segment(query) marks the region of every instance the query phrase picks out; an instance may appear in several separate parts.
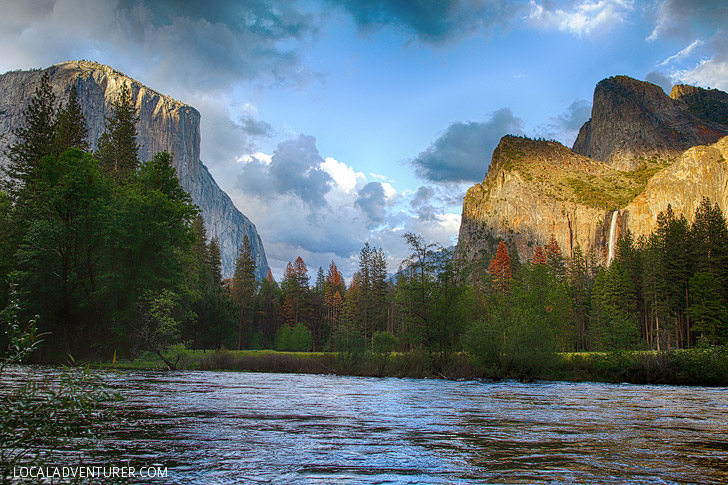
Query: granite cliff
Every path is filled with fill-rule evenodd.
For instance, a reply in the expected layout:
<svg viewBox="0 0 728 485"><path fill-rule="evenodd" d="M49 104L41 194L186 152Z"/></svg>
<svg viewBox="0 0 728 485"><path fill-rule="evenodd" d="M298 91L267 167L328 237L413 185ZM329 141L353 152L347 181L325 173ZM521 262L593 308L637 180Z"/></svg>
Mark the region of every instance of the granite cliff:
<svg viewBox="0 0 728 485"><path fill-rule="evenodd" d="M583 125L572 148L574 152L612 165L621 170L634 170L645 159L672 161L685 150L693 146L713 143L723 136L728 135L728 102L721 91L682 86L675 86L670 97L657 85L623 76L615 76L598 82L594 92L591 119Z"/></svg>
<svg viewBox="0 0 728 485"><path fill-rule="evenodd" d="M155 153L165 150L174 155L174 164L182 187L190 193L194 203L200 207L209 238L217 235L221 246L223 273L227 278L233 275L236 258L245 235L249 238L256 263L256 277L261 280L267 274L268 266L262 242L252 222L236 208L227 194L221 190L200 159L200 113L192 107L152 90L108 66L86 61L71 61L58 64L42 70L8 72L0 76L0 145L5 146L13 141L13 131L24 123L22 114L40 81L43 72L49 72L52 87L58 100L66 101L71 85L76 84L88 128L91 148L95 150L99 136L104 132L106 116L122 85L126 84L130 86L139 117L137 128L140 160L150 160ZM0 165L8 162L0 153Z"/></svg>
<svg viewBox="0 0 728 485"><path fill-rule="evenodd" d="M607 265L613 257L617 238L629 229L636 237L654 232L658 214L670 204L677 215L683 214L690 221L702 197L708 197L728 213L728 136L721 138L721 133L728 134L728 93L676 85L670 98L657 86L623 77L606 79L597 85L592 119L582 129L573 150L553 141L540 141L511 136L503 137L493 154L491 165L484 181L470 188L465 195L456 256L468 260L492 254L499 240L511 242L517 249L522 260L531 259L536 245L544 245L554 235L566 257L570 256L578 244L584 252L593 249L597 259ZM579 149L592 155L586 157Z"/></svg>

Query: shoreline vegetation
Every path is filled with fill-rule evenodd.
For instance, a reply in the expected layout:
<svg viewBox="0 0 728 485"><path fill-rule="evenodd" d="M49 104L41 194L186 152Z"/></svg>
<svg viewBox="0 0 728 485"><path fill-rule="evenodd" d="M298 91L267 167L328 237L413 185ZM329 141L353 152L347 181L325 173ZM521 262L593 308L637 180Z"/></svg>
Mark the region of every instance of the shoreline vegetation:
<svg viewBox="0 0 728 485"><path fill-rule="evenodd" d="M165 358L176 363L176 370L228 371L243 372L321 374L348 376L412 378L438 378L456 380L484 379L496 381L514 379L526 382L539 381L594 382L645 384L658 384L723 387L728 385L728 350L723 346L659 351L579 352L556 353L546 358L542 356L539 362L519 362L519 358L514 358L509 368L488 367L484 368L462 351L440 359L441 371L433 371L433 357L423 352L361 353L326 352L287 352L271 350L197 350L179 349L168 352ZM95 368L119 370L168 370L167 363L151 353L144 353L133 360L108 361L91 364Z"/></svg>

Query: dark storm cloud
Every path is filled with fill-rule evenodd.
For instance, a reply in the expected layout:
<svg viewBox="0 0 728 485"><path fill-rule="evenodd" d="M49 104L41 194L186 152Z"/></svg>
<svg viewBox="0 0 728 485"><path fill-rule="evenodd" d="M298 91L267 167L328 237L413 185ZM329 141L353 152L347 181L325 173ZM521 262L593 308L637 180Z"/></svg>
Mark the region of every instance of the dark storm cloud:
<svg viewBox="0 0 728 485"><path fill-rule="evenodd" d="M195 0L156 0L152 1L130 0L121 0L119 4L119 9L129 11L142 4L149 8L156 25L173 23L177 18L203 19L212 24L218 23L230 26L233 30L248 31L267 37L280 38L294 37L299 38L308 33L311 27L311 21L310 16L302 14L291 5L280 2L253 0L207 0L203 2Z"/></svg>
<svg viewBox="0 0 728 485"><path fill-rule="evenodd" d="M319 21L314 15L303 13L289 3L247 0L242 2L213 0L204 2L162 0L96 0L92 2L77 0L49 0L41 2L20 2L0 0L3 18L0 22L0 37L6 45L14 41L13 62L22 68L27 65L46 66L72 57L92 59L126 71L131 66L145 84L163 82L165 86L175 85L175 96L197 89L224 89L241 80L254 80L262 84L307 82L321 76L301 66L301 47L310 39L315 39ZM21 33L25 36L21 42L16 42Z"/></svg>
<svg viewBox="0 0 728 485"><path fill-rule="evenodd" d="M385 207L386 203L385 199L383 185L379 182L369 182L358 193L358 197L355 202L355 206L359 207L369 220L368 227L373 228L383 222L385 218Z"/></svg>
<svg viewBox="0 0 728 485"><path fill-rule="evenodd" d="M428 149L421 153L411 161L417 175L425 180L438 183L459 182L478 182L482 181L490 164L492 153L503 135L508 134L521 134L523 130L523 121L519 118L515 117L509 108L503 108L493 113L491 120L484 122L457 122L450 125L447 129Z"/></svg>
<svg viewBox="0 0 728 485"><path fill-rule="evenodd" d="M339 5L353 17L361 31L366 32L386 26L402 28L413 33L423 42L437 44L466 37L478 32L489 33L494 27L508 24L524 6L501 0L433 0L329 0L330 4Z"/></svg>
<svg viewBox="0 0 728 485"><path fill-rule="evenodd" d="M652 71L646 75L645 79L646 81L659 86L668 94L670 93L673 85L672 80L668 76L661 72L657 71Z"/></svg>
<svg viewBox="0 0 728 485"><path fill-rule="evenodd" d="M654 40L662 36L678 37L688 39L702 35L707 31L713 31L724 28L725 20L728 16L728 3L722 0L705 0L701 1L689 0L666 0L661 2L656 10L655 21L655 29L649 39Z"/></svg>
<svg viewBox="0 0 728 485"><path fill-rule="evenodd" d="M237 184L240 189L264 199L273 198L282 194L290 194L298 196L302 201L312 206L322 207L326 205L325 195L331 188L332 179L329 174L320 169L320 165L323 161L316 147L316 139L311 136L300 135L298 138L280 143L274 152L270 164L257 159L246 163L242 166L242 172L238 177Z"/></svg>

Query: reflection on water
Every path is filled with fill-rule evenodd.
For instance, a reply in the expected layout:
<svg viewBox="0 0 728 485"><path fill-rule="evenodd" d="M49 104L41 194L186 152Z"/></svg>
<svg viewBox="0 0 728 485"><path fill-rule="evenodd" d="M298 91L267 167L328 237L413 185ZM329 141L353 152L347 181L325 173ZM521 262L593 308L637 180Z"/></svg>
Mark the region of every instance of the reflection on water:
<svg viewBox="0 0 728 485"><path fill-rule="evenodd" d="M121 374L103 372L102 379L126 396L108 425L109 432L91 458L108 464L141 466L156 463L169 467L166 482L177 483L532 483L536 482L599 483L728 483L728 390L715 388L619 385L584 383L494 383L280 374L192 372L132 372Z"/></svg>

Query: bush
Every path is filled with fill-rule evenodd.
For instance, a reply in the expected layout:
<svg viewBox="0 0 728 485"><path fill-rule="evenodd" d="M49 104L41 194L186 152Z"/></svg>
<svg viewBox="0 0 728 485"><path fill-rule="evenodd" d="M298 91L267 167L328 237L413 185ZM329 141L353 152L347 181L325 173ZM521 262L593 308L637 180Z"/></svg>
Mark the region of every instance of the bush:
<svg viewBox="0 0 728 485"><path fill-rule="evenodd" d="M310 331L301 323L292 328L287 325L282 326L276 334L276 349L282 351L310 351L312 347L312 336Z"/></svg>
<svg viewBox="0 0 728 485"><path fill-rule="evenodd" d="M52 452L73 441L74 448L93 446L103 417L100 411L103 403L113 399L120 399L119 394L111 395L93 378L88 367L65 367L56 378L39 380L26 375L21 368L13 368L15 372L24 373L17 378L23 385L13 387L6 387L0 395L0 461L3 465L0 481L11 480L8 475L14 466L29 463L40 467L48 465L53 458ZM8 346L0 359L0 378L7 379L8 365L21 363L41 342L36 332L35 319L22 324L19 318L20 306L15 287L11 285L10 303L3 312L8 340Z"/></svg>

